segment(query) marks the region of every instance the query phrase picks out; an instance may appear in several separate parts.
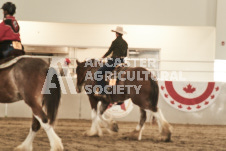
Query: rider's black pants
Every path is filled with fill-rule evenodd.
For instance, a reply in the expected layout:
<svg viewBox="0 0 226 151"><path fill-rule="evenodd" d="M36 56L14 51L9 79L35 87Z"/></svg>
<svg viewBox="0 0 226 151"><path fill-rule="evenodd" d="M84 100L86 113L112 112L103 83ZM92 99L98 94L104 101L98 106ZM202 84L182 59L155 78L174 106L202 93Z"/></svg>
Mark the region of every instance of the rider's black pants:
<svg viewBox="0 0 226 151"><path fill-rule="evenodd" d="M0 59L2 59L7 58L10 52L14 50L13 46L12 45L12 41L3 41L5 42L1 42L0 45Z"/></svg>
<svg viewBox="0 0 226 151"><path fill-rule="evenodd" d="M97 75L102 75L102 77L104 76L106 71L113 71L117 65L121 64L119 63L124 63L124 59L122 58L109 58L106 64L104 64L102 68L101 66L98 71L94 74L96 74L96 77L101 77ZM105 81L105 79L104 78L101 78L97 80L96 78L97 84L97 85L101 86L102 89L101 94L107 94L104 92L104 88L106 84Z"/></svg>

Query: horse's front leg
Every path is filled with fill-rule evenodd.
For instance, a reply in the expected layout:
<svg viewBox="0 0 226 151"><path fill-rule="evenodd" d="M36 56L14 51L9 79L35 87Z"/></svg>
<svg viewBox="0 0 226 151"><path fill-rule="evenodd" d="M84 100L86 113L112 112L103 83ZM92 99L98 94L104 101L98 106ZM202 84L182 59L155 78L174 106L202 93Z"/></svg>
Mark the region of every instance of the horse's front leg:
<svg viewBox="0 0 226 151"><path fill-rule="evenodd" d="M118 127L117 123L114 120L110 119L108 120L102 117L104 116L103 114L106 110L108 107L110 103L105 101L99 101L97 107L97 117L98 115L101 121L102 126L104 126L110 134L115 134L113 133L118 132Z"/></svg>
<svg viewBox="0 0 226 151"><path fill-rule="evenodd" d="M91 95L89 95L89 99L91 106L92 109L91 114L91 118L92 122L90 130L87 131L83 134L86 136L101 136L103 135L102 132L99 122L100 120L98 116L97 115L97 106L98 100L94 97Z"/></svg>

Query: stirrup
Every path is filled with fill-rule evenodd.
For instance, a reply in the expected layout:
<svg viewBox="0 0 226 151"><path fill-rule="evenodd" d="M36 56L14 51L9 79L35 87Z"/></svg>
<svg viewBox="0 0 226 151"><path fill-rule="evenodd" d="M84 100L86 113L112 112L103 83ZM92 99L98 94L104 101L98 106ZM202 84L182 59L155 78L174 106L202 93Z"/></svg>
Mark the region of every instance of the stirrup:
<svg viewBox="0 0 226 151"><path fill-rule="evenodd" d="M99 99L107 99L107 98L106 94L102 94L96 93L93 95Z"/></svg>

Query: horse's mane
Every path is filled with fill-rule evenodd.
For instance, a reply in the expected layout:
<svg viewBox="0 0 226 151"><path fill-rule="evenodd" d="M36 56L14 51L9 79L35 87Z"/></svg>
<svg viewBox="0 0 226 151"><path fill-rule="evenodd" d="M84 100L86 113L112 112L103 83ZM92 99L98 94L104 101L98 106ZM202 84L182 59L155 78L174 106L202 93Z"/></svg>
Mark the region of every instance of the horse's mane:
<svg viewBox="0 0 226 151"><path fill-rule="evenodd" d="M93 58L88 60L87 60L83 62L82 61L82 65L86 68L94 71L95 70L99 69L101 66L102 65L104 65L106 63L101 60L98 60Z"/></svg>
<svg viewBox="0 0 226 151"><path fill-rule="evenodd" d="M92 73L96 72L98 69L107 63L106 60L100 60L99 58L99 60L92 58L93 59L89 59L83 62L81 62L82 66L86 68L86 72L90 70ZM123 68L126 69L131 68L135 68L133 67L129 67L125 64L121 66L121 63L118 67L117 65L113 71L119 72L117 71L119 71Z"/></svg>

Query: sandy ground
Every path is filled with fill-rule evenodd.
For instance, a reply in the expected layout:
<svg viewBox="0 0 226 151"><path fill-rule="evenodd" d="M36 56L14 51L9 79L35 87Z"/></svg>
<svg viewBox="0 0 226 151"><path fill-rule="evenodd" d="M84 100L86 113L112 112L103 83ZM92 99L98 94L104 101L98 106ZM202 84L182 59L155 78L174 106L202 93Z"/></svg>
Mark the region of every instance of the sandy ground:
<svg viewBox="0 0 226 151"><path fill-rule="evenodd" d="M174 129L171 142L166 142L160 141L159 136L157 124L152 126L148 123L146 123L145 129L143 132L143 136L141 141L133 140L129 139L125 139L125 133L129 133L136 127L136 123L132 123L120 122L118 123L120 130L116 136L112 136L106 133L103 137L89 137L83 136L83 133L90 128L91 122L84 120L58 120L57 124L55 128L56 132L62 139L63 144L66 151L87 151L92 150L106 151L127 150L125 151L135 150L139 151L143 150L147 151L152 150L174 150L182 151L193 150L205 150L203 151L212 150L226 150L226 126L215 126L193 125L177 125L173 124ZM29 131L31 119L12 118L0 118L0 151L11 151L25 139ZM43 130L40 130L37 135L34 141L33 145L34 151L45 151L50 149L49 142L47 136Z"/></svg>

